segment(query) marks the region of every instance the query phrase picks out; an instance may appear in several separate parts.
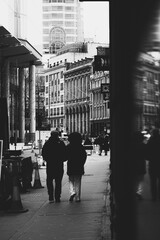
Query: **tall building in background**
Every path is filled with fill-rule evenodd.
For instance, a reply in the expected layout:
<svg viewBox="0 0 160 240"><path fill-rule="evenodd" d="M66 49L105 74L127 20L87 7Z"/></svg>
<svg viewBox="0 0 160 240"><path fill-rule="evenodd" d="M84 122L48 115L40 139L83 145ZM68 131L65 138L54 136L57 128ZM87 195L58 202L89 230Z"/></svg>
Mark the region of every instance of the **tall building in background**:
<svg viewBox="0 0 160 240"><path fill-rule="evenodd" d="M83 41L84 39L83 32L84 34L83 27L83 21L81 3L77 0L43 0L42 8L43 14L43 54L52 54L50 55L56 54L58 50L64 46L64 45Z"/></svg>
<svg viewBox="0 0 160 240"><path fill-rule="evenodd" d="M0 0L0 24L6 28L14 37L19 38L26 39L27 35L26 27L25 27L27 23L26 1L24 0L18 1L20 0L10 0L4 1Z"/></svg>

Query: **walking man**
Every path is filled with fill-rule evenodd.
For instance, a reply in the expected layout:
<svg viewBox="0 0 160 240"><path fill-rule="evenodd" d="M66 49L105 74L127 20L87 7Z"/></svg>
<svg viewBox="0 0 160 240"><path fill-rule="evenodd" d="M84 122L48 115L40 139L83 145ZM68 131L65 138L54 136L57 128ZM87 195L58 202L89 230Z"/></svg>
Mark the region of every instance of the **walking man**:
<svg viewBox="0 0 160 240"><path fill-rule="evenodd" d="M50 138L46 141L42 149L42 154L43 158L46 162L46 168L47 178L46 180L49 198L49 202L52 203L53 203L55 199L56 202L60 202L61 194L61 185L64 171L63 162L67 160L66 157L66 147L63 141L59 139L59 135L58 131L52 131L51 134ZM53 185L53 181L54 179L54 183ZM55 184L55 188L54 186Z"/></svg>

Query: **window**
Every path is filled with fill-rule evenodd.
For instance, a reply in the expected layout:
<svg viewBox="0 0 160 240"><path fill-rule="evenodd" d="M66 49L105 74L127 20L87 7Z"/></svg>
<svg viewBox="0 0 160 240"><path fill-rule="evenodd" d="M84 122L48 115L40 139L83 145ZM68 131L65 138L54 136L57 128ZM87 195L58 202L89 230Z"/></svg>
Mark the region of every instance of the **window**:
<svg viewBox="0 0 160 240"><path fill-rule="evenodd" d="M46 105L48 105L48 98L46 98Z"/></svg>
<svg viewBox="0 0 160 240"><path fill-rule="evenodd" d="M73 14L65 14L65 19L74 19L75 17L75 15Z"/></svg>
<svg viewBox="0 0 160 240"><path fill-rule="evenodd" d="M57 108L57 115L59 115L59 108Z"/></svg>
<svg viewBox="0 0 160 240"><path fill-rule="evenodd" d="M48 86L46 86L46 91L45 91L47 95L48 91Z"/></svg>
<svg viewBox="0 0 160 240"><path fill-rule="evenodd" d="M63 115L63 107L61 107L61 115Z"/></svg>
<svg viewBox="0 0 160 240"><path fill-rule="evenodd" d="M66 13L68 11L74 12L72 11L74 11L74 7L72 6L68 6L66 7L65 8Z"/></svg>
<svg viewBox="0 0 160 240"><path fill-rule="evenodd" d="M54 117L56 114L56 108L54 108Z"/></svg>
<svg viewBox="0 0 160 240"><path fill-rule="evenodd" d="M54 128L56 128L56 120L54 120Z"/></svg>
<svg viewBox="0 0 160 240"><path fill-rule="evenodd" d="M75 25L75 23L70 21L65 21L65 26L68 27L74 27Z"/></svg>
<svg viewBox="0 0 160 240"><path fill-rule="evenodd" d="M63 95L61 95L61 104L63 101Z"/></svg>
<svg viewBox="0 0 160 240"><path fill-rule="evenodd" d="M60 78L63 78L63 71L61 71L60 76Z"/></svg>
<svg viewBox="0 0 160 240"><path fill-rule="evenodd" d="M61 83L60 88L60 90L63 90L63 83Z"/></svg>
<svg viewBox="0 0 160 240"><path fill-rule="evenodd" d="M48 76L46 76L46 82L48 82Z"/></svg>

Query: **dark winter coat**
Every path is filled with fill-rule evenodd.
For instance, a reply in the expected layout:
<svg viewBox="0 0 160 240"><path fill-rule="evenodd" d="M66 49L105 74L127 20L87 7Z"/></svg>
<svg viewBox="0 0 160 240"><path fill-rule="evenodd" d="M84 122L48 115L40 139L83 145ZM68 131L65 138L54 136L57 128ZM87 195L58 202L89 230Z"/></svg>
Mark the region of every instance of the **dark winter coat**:
<svg viewBox="0 0 160 240"><path fill-rule="evenodd" d="M46 141L42 149L42 155L44 160L46 161L47 165L47 173L51 173L55 176L63 174L63 162L67 160L66 157L66 147L64 143L64 142L59 139L57 141L50 137L49 140Z"/></svg>
<svg viewBox="0 0 160 240"><path fill-rule="evenodd" d="M85 150L82 144L75 144L71 143L67 145L67 175L71 176L72 175L83 175L84 173L84 165L86 161L87 155Z"/></svg>
<svg viewBox="0 0 160 240"><path fill-rule="evenodd" d="M143 142L143 134L142 136L141 132L135 132L132 138L131 147L131 157L132 169L135 176L144 175L146 172L146 146Z"/></svg>
<svg viewBox="0 0 160 240"><path fill-rule="evenodd" d="M160 176L160 136L158 133L157 135L151 136L149 140L148 139L147 148L147 160L149 160L149 173L151 174L155 174Z"/></svg>

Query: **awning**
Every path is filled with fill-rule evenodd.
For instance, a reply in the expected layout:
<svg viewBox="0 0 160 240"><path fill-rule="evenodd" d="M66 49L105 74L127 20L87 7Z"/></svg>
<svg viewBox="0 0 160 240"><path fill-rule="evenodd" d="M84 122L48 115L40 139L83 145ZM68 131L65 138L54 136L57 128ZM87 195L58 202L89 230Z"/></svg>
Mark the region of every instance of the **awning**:
<svg viewBox="0 0 160 240"><path fill-rule="evenodd" d="M3 58L9 58L9 59L13 66L18 67L29 67L31 63L35 65L41 65L42 63L41 58L43 57L42 56L27 40L23 39L16 38L13 36L11 34L7 29L2 26L0 26L0 60L1 62Z"/></svg>

